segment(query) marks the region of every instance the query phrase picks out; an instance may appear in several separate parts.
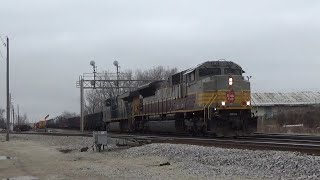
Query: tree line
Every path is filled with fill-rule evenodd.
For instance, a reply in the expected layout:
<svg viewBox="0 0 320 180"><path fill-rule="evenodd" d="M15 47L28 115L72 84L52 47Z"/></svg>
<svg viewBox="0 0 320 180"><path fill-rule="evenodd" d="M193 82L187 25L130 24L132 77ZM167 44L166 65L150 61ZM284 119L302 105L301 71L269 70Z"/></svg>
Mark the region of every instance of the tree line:
<svg viewBox="0 0 320 180"><path fill-rule="evenodd" d="M118 89L115 81L103 85L107 88L101 89L92 89L86 92L85 97L85 114L90 114L102 111L103 105L105 100L116 95L117 94L121 94L133 90L142 85L157 80L166 80L172 75L178 72L178 68L172 68L161 66L156 66L149 69L143 70L139 69L134 71L132 70L125 70L121 72L119 78L118 76L119 89ZM97 77L97 79L102 80L115 80L115 76L109 76L106 72L105 76ZM141 81L124 81L126 80L143 80ZM120 88L125 86L127 88Z"/></svg>
<svg viewBox="0 0 320 180"><path fill-rule="evenodd" d="M18 121L20 126L21 125L25 125L29 123L28 118L26 114L21 115L23 116L19 116L19 120L17 115L15 118L15 125L18 125ZM6 118L5 109L0 108L0 128L2 129L6 129ZM11 120L12 116L10 119L10 120L12 124L12 118Z"/></svg>
<svg viewBox="0 0 320 180"><path fill-rule="evenodd" d="M102 111L103 105L105 100L118 94L121 94L135 89L140 86L156 80L166 80L173 74L177 73L178 69L176 68L172 68L161 66L157 66L144 70L134 70L128 69L121 72L118 78L118 85L120 88L117 88L116 77L112 76L107 73L101 73L105 75L96 77L96 79L101 80L113 80L103 85L107 88L101 89L92 89L85 92L85 114L90 114ZM73 112L65 111L58 116L54 118L59 119L67 119L73 117L80 115ZM6 127L5 110L0 108L0 128L4 129ZM28 123L28 119L26 114L19 117L20 126ZM147 80L145 81L124 81L126 80ZM16 117L15 123L16 125L18 121ZM122 87L127 87L123 89Z"/></svg>

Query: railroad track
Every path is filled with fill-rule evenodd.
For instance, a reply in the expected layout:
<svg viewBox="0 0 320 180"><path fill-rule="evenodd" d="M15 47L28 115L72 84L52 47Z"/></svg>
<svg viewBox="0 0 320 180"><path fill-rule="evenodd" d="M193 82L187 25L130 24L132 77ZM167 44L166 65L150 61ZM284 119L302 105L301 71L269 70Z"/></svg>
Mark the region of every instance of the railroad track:
<svg viewBox="0 0 320 180"><path fill-rule="evenodd" d="M198 137L173 136L165 135L147 135L129 134L109 133L109 137L113 138L139 142L146 143L164 143L185 144L207 146L212 146L226 148L250 149L255 150L272 150L289 151L293 151L310 154L316 155L320 155L320 136L293 135L279 134L256 134L252 136L240 137L235 139L231 138L220 138ZM89 132L85 133L77 133L55 132L28 132L26 133L14 133L17 134L24 134L28 135L33 134L42 135L65 136L75 136L92 137L92 133Z"/></svg>
<svg viewBox="0 0 320 180"><path fill-rule="evenodd" d="M320 141L320 136L318 135L312 135L296 134L292 134L276 133L255 133L253 136L257 138L275 138L275 137L279 139L295 139L299 140L297 139L306 140L316 140Z"/></svg>

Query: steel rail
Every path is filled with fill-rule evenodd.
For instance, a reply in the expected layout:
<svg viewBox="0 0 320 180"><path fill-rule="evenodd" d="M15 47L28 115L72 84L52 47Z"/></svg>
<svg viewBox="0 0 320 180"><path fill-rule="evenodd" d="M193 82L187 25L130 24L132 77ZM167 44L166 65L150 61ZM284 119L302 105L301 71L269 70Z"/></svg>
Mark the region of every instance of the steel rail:
<svg viewBox="0 0 320 180"><path fill-rule="evenodd" d="M264 138L269 138L286 139L291 139L312 140L316 140L320 141L320 136L318 135L314 135L298 134L292 134L276 133L256 133L253 135L247 137Z"/></svg>
<svg viewBox="0 0 320 180"><path fill-rule="evenodd" d="M316 155L320 155L320 141L307 139L306 140L298 139L299 140L292 139L262 138L253 136L249 138L247 137L234 139L228 138L221 138L195 137L197 138L191 137L163 136L149 135L125 134L113 133L109 133L109 137L117 139L122 139L140 141L144 141L147 143L163 143L180 144L184 144L206 146L212 146L226 148L246 149L259 150L268 150L291 151L298 152ZM85 133L76 133L54 132L22 132L20 133L11 133L13 134L36 135L41 135L64 136L73 136L92 137L92 133L89 132Z"/></svg>

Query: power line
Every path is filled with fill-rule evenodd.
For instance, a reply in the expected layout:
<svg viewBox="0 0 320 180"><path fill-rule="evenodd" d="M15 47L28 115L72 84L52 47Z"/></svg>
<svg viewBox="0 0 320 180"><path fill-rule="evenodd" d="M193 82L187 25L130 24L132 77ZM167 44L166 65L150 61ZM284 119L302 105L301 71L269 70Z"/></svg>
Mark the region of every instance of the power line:
<svg viewBox="0 0 320 180"><path fill-rule="evenodd" d="M1 51L0 50L0 55L5 61L5 58Z"/></svg>
<svg viewBox="0 0 320 180"><path fill-rule="evenodd" d="M6 46L6 44L2 37L0 35L0 38L4 46Z"/></svg>
<svg viewBox="0 0 320 180"><path fill-rule="evenodd" d="M1 36L0 37L0 38L4 46L6 47L6 44ZM0 49L0 55L5 61L6 59L2 53Z"/></svg>

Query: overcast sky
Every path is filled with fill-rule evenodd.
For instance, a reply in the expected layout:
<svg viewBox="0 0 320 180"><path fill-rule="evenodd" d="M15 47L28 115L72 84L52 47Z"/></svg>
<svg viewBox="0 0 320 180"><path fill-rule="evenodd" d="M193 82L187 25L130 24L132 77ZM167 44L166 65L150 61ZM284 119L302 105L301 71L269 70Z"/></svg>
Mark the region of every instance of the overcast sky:
<svg viewBox="0 0 320 180"><path fill-rule="evenodd" d="M234 61L241 65L248 75L252 75L252 89L259 92L278 91L319 90L320 64L320 1L316 0L303 1L299 0L267 0L263 1L251 0L226 0L220 1L206 0L112 0L56 0L52 1L34 0L1 0L0 9L0 37L9 36L11 48L11 88L14 104L20 104L21 113L26 113L33 122L49 113L53 117L65 110L79 113L79 90L75 85L79 75L85 72L92 72L88 62L94 58L99 70L114 70L112 63L116 58L120 63L122 69L137 68L143 69L159 65L178 67L180 71L208 60L224 59ZM0 107L4 108L6 104L5 93L5 61L0 55ZM1 53L5 56L5 48L0 46Z"/></svg>

